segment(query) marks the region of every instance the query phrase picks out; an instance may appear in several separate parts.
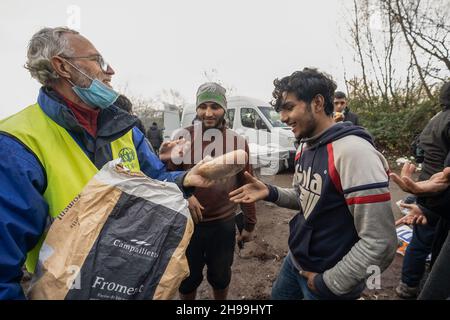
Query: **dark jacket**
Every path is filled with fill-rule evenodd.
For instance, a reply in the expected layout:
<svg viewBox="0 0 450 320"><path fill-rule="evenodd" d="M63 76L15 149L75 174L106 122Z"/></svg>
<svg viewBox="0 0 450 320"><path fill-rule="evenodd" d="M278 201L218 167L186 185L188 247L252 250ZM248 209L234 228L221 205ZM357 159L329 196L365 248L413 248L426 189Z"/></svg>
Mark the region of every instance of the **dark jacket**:
<svg viewBox="0 0 450 320"><path fill-rule="evenodd" d="M153 125L148 129L147 133L147 137L152 145L155 149L159 149L160 146L162 142L162 133L160 129L155 125Z"/></svg>
<svg viewBox="0 0 450 320"><path fill-rule="evenodd" d="M419 146L423 151L424 158L422 171L419 177L419 181L427 180L434 174L443 170L445 166L450 166L450 108L447 107L433 117L428 123L420 135L419 140ZM436 227L435 235L432 247L432 264L434 263L440 251L450 229L450 187L447 191L437 195L425 197L418 197L418 203L427 218L429 224Z"/></svg>
<svg viewBox="0 0 450 320"><path fill-rule="evenodd" d="M430 196L424 196L418 197L418 204L422 207L424 207L429 210L423 211L430 225L436 224L436 228L435 235L432 247L432 264L434 263L450 231L450 187L438 194ZM444 167L450 167L450 152L449 152L444 163Z"/></svg>
<svg viewBox="0 0 450 320"><path fill-rule="evenodd" d="M424 158L422 170L418 180L427 180L434 174L443 170L444 166L444 162L450 150L450 108L447 108L435 115L428 123L420 135L419 142L419 147L424 151Z"/></svg>
<svg viewBox="0 0 450 320"><path fill-rule="evenodd" d="M141 120L142 119L137 118L136 123L136 127L144 134L142 135L146 135L146 131L144 126Z"/></svg>
<svg viewBox="0 0 450 320"><path fill-rule="evenodd" d="M355 125L360 125L358 116L354 113L350 111L349 107L345 107L343 114L344 114L344 121L347 121L351 122Z"/></svg>

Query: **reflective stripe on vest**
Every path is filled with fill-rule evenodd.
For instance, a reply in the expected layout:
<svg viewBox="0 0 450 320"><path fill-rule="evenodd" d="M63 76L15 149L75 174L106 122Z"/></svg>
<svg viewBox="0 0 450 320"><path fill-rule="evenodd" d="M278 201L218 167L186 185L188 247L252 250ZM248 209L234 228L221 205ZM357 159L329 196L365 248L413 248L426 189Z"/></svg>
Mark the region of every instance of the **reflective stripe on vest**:
<svg viewBox="0 0 450 320"><path fill-rule="evenodd" d="M67 131L56 123L43 112L37 103L28 107L22 111L10 117L0 121L0 130L14 136L31 150L43 166L47 180L47 187L43 195L49 207L49 215L54 218L77 196L88 182L98 171L96 167ZM139 171L140 167L132 136L132 130L129 130L126 134L111 143L112 159L121 157L126 167L133 171ZM37 245L28 253L26 264L28 270L33 273L39 256L39 251L45 237L43 234Z"/></svg>

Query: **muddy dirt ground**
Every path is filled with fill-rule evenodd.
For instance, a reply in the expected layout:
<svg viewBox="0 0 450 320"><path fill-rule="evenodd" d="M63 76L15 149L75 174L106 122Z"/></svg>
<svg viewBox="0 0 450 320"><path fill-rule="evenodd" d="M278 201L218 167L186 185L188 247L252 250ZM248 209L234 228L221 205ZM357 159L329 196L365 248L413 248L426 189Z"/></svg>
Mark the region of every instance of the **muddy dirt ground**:
<svg viewBox="0 0 450 320"><path fill-rule="evenodd" d="M246 243L240 254L237 248L234 259L232 280L230 286L229 299L269 299L272 286L280 268L283 259L287 253L287 245L289 228L288 223L295 211L278 207L270 203L261 201L256 206L258 220L255 232L256 236L254 241ZM387 270L381 275L381 290L365 290L362 297L367 300L380 299L390 300L399 299L394 291L400 279L403 256L396 254L395 259ZM290 187L292 182L292 173L284 172L274 176L263 176L262 181L282 187ZM403 199L406 194L393 183L391 184L392 207L396 218L401 217L401 213L395 204L399 199ZM205 278L196 295L198 299L212 299L212 292ZM399 168L392 168L395 172Z"/></svg>

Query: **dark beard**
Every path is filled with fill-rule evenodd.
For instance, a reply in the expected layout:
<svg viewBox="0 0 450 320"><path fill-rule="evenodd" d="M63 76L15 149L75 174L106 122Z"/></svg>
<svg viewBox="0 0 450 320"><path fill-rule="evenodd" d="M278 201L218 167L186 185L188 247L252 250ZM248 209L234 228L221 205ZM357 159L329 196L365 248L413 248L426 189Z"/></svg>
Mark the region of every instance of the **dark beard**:
<svg viewBox="0 0 450 320"><path fill-rule="evenodd" d="M215 126L211 127L206 127L204 124L203 119L202 122L202 127L203 131L205 131L209 129L222 129L225 125L225 114L220 118L219 118Z"/></svg>
<svg viewBox="0 0 450 320"><path fill-rule="evenodd" d="M299 140L304 138L308 138L312 137L314 132L315 132L317 126L316 124L316 120L311 116L306 123L307 123L307 126L306 126L304 131L301 136L297 138Z"/></svg>
<svg viewBox="0 0 450 320"><path fill-rule="evenodd" d="M308 103L306 107L308 118L304 123L305 124L305 128L301 136L295 138L299 141L304 138L308 138L312 137L314 132L315 132L317 125L316 121L313 116L312 113L311 103Z"/></svg>

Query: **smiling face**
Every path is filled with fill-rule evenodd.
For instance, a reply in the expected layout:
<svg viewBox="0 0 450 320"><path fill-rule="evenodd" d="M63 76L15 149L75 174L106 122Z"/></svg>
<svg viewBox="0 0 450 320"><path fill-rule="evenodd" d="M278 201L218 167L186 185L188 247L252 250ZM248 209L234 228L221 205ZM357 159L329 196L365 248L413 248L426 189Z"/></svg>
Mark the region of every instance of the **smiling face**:
<svg viewBox="0 0 450 320"><path fill-rule="evenodd" d="M307 138L313 136L317 128L317 123L311 108L311 104L305 102L297 99L294 93L283 92L283 102L280 109L280 117L281 121L285 123L292 128L292 131L297 139Z"/></svg>
<svg viewBox="0 0 450 320"><path fill-rule="evenodd" d="M90 41L78 34L67 34L66 36L70 46L73 51L70 57L75 57L66 59L92 79L97 79L112 89L111 82L112 77L115 73L113 69L108 65L106 71L102 70L99 62L101 58L100 54ZM79 71L72 67L71 77L71 81L78 86L85 88L90 86L91 80L84 75ZM75 58L77 57L89 57L87 58Z"/></svg>
<svg viewBox="0 0 450 320"><path fill-rule="evenodd" d="M202 121L203 126L207 129L210 128L218 128L222 124L224 117L225 111L221 106L216 103L212 102L207 102L200 104L197 108L197 118Z"/></svg>

